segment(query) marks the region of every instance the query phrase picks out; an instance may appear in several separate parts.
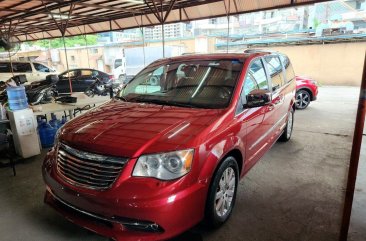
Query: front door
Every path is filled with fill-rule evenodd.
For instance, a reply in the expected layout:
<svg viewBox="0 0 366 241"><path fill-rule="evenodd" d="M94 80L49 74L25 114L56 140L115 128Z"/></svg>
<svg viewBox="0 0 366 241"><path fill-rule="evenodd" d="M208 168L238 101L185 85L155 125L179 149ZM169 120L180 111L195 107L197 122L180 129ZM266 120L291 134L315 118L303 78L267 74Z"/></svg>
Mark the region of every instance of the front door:
<svg viewBox="0 0 366 241"><path fill-rule="evenodd" d="M59 80L56 85L59 93L70 93L70 87L69 80L71 81L72 87L73 92L76 92L78 87L77 86L77 82L76 80L79 74L79 70L71 70L68 72L66 72L59 76Z"/></svg>
<svg viewBox="0 0 366 241"><path fill-rule="evenodd" d="M242 121L243 125L246 130L246 134L243 139L243 142L246 143L246 157L245 164L247 169L254 165L270 146L267 138L271 136L272 128L272 117L274 112L270 111L269 106L258 107L245 109L238 116ZM269 92L269 82L261 58L256 58L251 62L246 75L243 87L240 108L246 103L247 95L252 91L257 89L268 90Z"/></svg>

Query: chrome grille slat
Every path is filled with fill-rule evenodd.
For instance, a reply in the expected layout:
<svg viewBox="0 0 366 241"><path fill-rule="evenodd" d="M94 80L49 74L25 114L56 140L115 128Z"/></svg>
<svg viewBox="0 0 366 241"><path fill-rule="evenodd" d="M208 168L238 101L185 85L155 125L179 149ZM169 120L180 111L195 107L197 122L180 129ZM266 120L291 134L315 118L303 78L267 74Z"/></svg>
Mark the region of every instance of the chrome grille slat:
<svg viewBox="0 0 366 241"><path fill-rule="evenodd" d="M95 183L85 180L79 178L72 175L69 176L73 176L71 178L67 176L62 172L64 171L60 171L59 174L60 174L64 177L65 177L66 180L72 184L85 185L95 185ZM101 187L103 187L101 186L108 184L106 183L102 183L100 184L96 184Z"/></svg>
<svg viewBox="0 0 366 241"><path fill-rule="evenodd" d="M98 180L98 177L103 178L100 180L104 181L103 177L104 178L109 179L113 179L116 177L114 176L106 175L102 175L97 173L93 173L91 174L90 172L84 171L80 169L75 168L75 167L70 164L66 164L60 160L59 161L58 165L60 165L60 168L65 168L65 166L71 170L69 171L78 172L76 173L82 175L91 175L92 177L96 177ZM86 177L90 178L88 176Z"/></svg>
<svg viewBox="0 0 366 241"><path fill-rule="evenodd" d="M77 159L77 158L70 155L66 153L61 150L60 149L59 154L63 157L73 159L73 160L85 165L88 165L97 167L101 168L112 169L118 170L121 168L118 166L109 166L98 163L89 162L85 162L85 161L81 159ZM122 165L123 167L123 164Z"/></svg>
<svg viewBox="0 0 366 241"><path fill-rule="evenodd" d="M67 159L66 159L60 155L59 156L59 162L63 162L64 164L71 165L76 168L78 168L82 169L86 171L93 172L93 171L96 172L110 174L110 173L117 174L119 173L119 170L110 171L102 170L101 170L97 168L93 167L92 168L85 165L78 164L77 162L73 160L73 162L68 162Z"/></svg>
<svg viewBox="0 0 366 241"><path fill-rule="evenodd" d="M68 176L72 176L73 178L78 180L84 182L92 184L96 183L94 179L86 179L86 178L76 174L68 171L67 173L64 169L61 168L60 171L64 174L62 175ZM104 185L108 183L107 181L103 181L102 180L101 185L105 184Z"/></svg>
<svg viewBox="0 0 366 241"><path fill-rule="evenodd" d="M69 183L76 186L80 186L91 189L105 189L110 187L118 177L127 160L126 158L100 155L78 150L61 143L60 143L58 148L57 163L56 167L59 175Z"/></svg>
<svg viewBox="0 0 366 241"><path fill-rule="evenodd" d="M113 159L117 159L115 157L105 156L97 154L86 152L75 149L63 144L61 144L63 148L66 152L71 153L76 157L89 160L91 161L102 162L107 162L119 164L121 162Z"/></svg>

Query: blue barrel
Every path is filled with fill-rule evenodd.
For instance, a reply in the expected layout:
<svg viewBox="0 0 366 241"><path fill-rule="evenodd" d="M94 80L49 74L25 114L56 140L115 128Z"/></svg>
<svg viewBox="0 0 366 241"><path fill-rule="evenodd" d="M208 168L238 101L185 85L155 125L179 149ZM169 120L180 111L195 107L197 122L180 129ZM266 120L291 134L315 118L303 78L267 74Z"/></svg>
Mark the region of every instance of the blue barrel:
<svg viewBox="0 0 366 241"><path fill-rule="evenodd" d="M21 110L28 108L27 95L26 97L25 87L23 86L17 86L15 87L9 86L6 88L8 99L9 107L12 111Z"/></svg>
<svg viewBox="0 0 366 241"><path fill-rule="evenodd" d="M55 135L57 131L57 128L52 127L50 124L49 125L45 119L43 119L41 124L38 129L39 137L40 135L41 144L43 148L49 148L53 146L54 145L54 141Z"/></svg>

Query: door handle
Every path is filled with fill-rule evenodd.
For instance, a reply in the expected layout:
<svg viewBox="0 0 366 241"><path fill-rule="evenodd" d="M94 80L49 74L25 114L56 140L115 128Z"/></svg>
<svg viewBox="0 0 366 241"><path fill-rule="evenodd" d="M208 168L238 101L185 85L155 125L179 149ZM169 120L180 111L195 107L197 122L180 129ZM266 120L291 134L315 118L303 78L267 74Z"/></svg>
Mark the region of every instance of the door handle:
<svg viewBox="0 0 366 241"><path fill-rule="evenodd" d="M268 111L272 111L275 107L275 105L271 103L272 104L267 105L269 106L267 107Z"/></svg>
<svg viewBox="0 0 366 241"><path fill-rule="evenodd" d="M280 95L275 99L273 104L275 105L280 104L284 102L284 95Z"/></svg>

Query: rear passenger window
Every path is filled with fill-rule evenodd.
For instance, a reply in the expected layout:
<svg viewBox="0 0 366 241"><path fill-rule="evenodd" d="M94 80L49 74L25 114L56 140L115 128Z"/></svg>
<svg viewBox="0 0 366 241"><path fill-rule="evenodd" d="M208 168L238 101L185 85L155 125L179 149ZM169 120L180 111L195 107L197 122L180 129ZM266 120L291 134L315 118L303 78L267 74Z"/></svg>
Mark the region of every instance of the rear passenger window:
<svg viewBox="0 0 366 241"><path fill-rule="evenodd" d="M280 55L280 58L282 62L285 69L286 79L287 83L288 82L292 81L295 77L295 74L291 63L288 57L284 55Z"/></svg>
<svg viewBox="0 0 366 241"><path fill-rule="evenodd" d="M35 63L33 63L34 67L38 72L42 72L46 73L51 72L49 68L41 64Z"/></svg>
<svg viewBox="0 0 366 241"><path fill-rule="evenodd" d="M11 73L10 63L0 63L0 73Z"/></svg>
<svg viewBox="0 0 366 241"><path fill-rule="evenodd" d="M30 63L14 63L12 64L13 68L13 72L16 73L25 73L32 72L32 69Z"/></svg>
<svg viewBox="0 0 366 241"><path fill-rule="evenodd" d="M282 65L278 56L266 56L264 59L267 65L268 70L272 81L272 90L274 91L278 89L285 84L284 78Z"/></svg>

